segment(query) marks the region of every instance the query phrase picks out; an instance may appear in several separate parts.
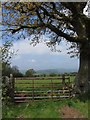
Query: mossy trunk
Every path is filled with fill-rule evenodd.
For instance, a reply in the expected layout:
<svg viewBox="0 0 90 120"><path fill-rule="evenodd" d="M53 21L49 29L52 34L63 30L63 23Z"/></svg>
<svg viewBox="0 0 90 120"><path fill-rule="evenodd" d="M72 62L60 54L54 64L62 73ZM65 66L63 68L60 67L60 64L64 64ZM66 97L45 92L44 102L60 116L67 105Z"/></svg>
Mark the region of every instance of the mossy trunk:
<svg viewBox="0 0 90 120"><path fill-rule="evenodd" d="M90 64L89 65L90 59L90 47L89 43L84 43L86 44L81 44L80 47L80 55L79 68L78 73L75 80L75 91L80 94L84 94L89 92L90 90L90 68L89 70Z"/></svg>

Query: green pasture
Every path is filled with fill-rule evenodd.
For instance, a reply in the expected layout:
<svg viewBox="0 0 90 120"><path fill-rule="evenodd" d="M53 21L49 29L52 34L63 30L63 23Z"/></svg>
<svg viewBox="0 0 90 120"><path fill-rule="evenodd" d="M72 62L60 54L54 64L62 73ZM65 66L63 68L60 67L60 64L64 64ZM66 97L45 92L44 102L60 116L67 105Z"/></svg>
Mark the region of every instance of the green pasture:
<svg viewBox="0 0 90 120"><path fill-rule="evenodd" d="M53 88L54 89L58 89L59 86L59 88L63 86L62 81L62 79L56 79L56 78L52 80L46 79L48 80L41 80L43 79L39 80L40 79L36 80L15 80L15 89L18 90L32 90L33 86L35 91L35 88L37 90L41 90L39 89L44 90L48 90L52 88L52 84L53 84L53 87L57 87L58 88ZM70 76L70 82L73 83L75 76ZM68 79L66 79L65 82L68 83Z"/></svg>

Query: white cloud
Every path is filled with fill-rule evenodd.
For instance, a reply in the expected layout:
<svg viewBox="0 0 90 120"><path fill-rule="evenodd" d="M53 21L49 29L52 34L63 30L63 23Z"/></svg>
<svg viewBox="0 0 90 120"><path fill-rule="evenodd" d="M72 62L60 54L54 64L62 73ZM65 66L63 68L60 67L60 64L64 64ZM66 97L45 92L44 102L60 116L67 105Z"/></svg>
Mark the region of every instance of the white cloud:
<svg viewBox="0 0 90 120"><path fill-rule="evenodd" d="M35 59L31 59L29 60L27 60L29 61L27 62L36 63L36 60Z"/></svg>
<svg viewBox="0 0 90 120"><path fill-rule="evenodd" d="M45 54L56 55L61 55L59 54L64 55L66 55L66 46L63 45L57 46L57 49L59 49L63 52L59 53L61 52L51 52L51 51L46 45L44 42L42 42L38 44L34 47L31 45L30 44L30 40L29 42L26 38L25 40L21 40L14 43L14 50L17 51L18 49L18 53L16 53L20 55L23 54L21 55L26 54L39 55Z"/></svg>
<svg viewBox="0 0 90 120"><path fill-rule="evenodd" d="M14 49L19 51L17 52L20 54L41 54L49 52L48 51L48 48L47 50L45 45L40 43L41 44L37 44L34 48L32 45L31 46L28 40L26 39L27 40L22 40L15 43L14 44Z"/></svg>
<svg viewBox="0 0 90 120"><path fill-rule="evenodd" d="M27 39L25 40L21 40L14 43L14 48L12 48L16 50L20 49L19 50L17 54L13 60L12 61L12 65L16 65L20 68L19 69L23 70L21 69L27 69L32 68L36 70L41 69L55 68L59 68L59 67L63 68L64 67L68 67L70 64L70 68L72 65L72 67L76 65L77 66L75 62L75 65L73 61L72 63L73 60L69 58L69 55L68 57L66 49L68 46L66 48L65 43L66 45L65 41L63 44L62 42L60 46L57 46L57 49L60 49L62 52L61 53L57 52L51 52L51 50L44 44L46 43L41 42L43 43L38 44L34 47L30 45L28 40ZM65 59L68 58L67 60Z"/></svg>

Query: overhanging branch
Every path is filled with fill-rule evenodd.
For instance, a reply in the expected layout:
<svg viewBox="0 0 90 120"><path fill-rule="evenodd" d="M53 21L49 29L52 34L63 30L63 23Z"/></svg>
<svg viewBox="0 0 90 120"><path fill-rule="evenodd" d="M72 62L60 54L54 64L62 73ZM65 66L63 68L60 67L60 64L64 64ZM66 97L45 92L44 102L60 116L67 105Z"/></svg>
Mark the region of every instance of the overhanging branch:
<svg viewBox="0 0 90 120"><path fill-rule="evenodd" d="M52 29L50 30L54 32L59 36L60 36L64 38L70 42L74 42L78 43L81 42L79 43L83 42L85 42L77 37L72 37L69 35L63 32L57 28L53 25L51 24L47 24L46 27L49 27L47 28Z"/></svg>
<svg viewBox="0 0 90 120"><path fill-rule="evenodd" d="M9 29L12 31L12 35L13 34L21 30L21 29L28 28L33 29L37 29L37 28L42 26L42 22L41 24L35 25L22 25L18 28L14 29Z"/></svg>
<svg viewBox="0 0 90 120"><path fill-rule="evenodd" d="M43 10L45 15L49 16L51 18L55 19L60 21L63 20L63 21L68 21L68 22L71 22L71 19L69 17L65 16L65 14L59 12L57 10L55 10L55 14L53 14L53 12L48 12L44 7L40 6L41 10ZM57 14L55 15L55 14ZM59 16L58 16L59 15Z"/></svg>
<svg viewBox="0 0 90 120"><path fill-rule="evenodd" d="M59 36L64 38L70 42L74 42L79 43L84 42L84 40L80 39L77 37L72 37L69 35L63 32L57 28L53 25L48 23L49 24L45 24L41 23L42 24L35 25L31 25L23 26L23 25L16 29L9 29L12 31L12 35L13 34L21 30L22 29L27 28L32 29L36 29L42 26L44 26L48 28L53 32L57 34Z"/></svg>

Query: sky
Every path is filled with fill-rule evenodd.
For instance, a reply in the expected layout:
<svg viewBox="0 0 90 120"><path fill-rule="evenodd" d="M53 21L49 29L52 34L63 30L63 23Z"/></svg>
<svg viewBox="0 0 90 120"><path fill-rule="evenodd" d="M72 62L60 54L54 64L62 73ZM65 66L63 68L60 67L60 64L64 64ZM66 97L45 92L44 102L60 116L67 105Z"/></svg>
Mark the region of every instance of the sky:
<svg viewBox="0 0 90 120"><path fill-rule="evenodd" d="M65 50L69 47L67 46L66 46L65 42L61 43L58 47L57 45L57 49L59 49L63 52L51 52L51 50L46 46L44 42L42 42L38 44L34 47L30 45L30 40L29 42L27 38L26 39L22 39L16 42L14 42L14 44L13 48L16 52L18 50L17 54L12 60L12 66L14 65L19 66L17 67L21 70L26 70L32 68L36 70L53 69L63 69L61 68L70 69L77 69L78 71L79 65L79 59L77 58L70 58L70 55L67 55L67 52L69 51ZM88 12L87 9L88 5L86 5L85 9L84 7L83 13L87 16L88 16Z"/></svg>
<svg viewBox="0 0 90 120"><path fill-rule="evenodd" d="M65 42L62 42L58 47L57 45L57 49L59 49L63 52L51 52L51 51L46 45L44 42L42 42L38 44L34 47L31 45L30 44L30 40L29 42L27 38L26 39L22 39L14 42L13 45L13 47L12 50L13 48L16 52L18 49L17 55L14 56L11 62L11 65L14 66L18 66L19 70L27 70L32 68L32 69L36 70L53 69L63 69L61 68L68 69L74 69L78 70L79 66L79 59L77 58L70 58L70 55L67 55L67 52L69 51L65 50L69 47L67 46L66 46ZM87 17L88 15L87 8L87 4L86 7L85 7L83 12ZM1 41L0 43L1 45Z"/></svg>
<svg viewBox="0 0 90 120"><path fill-rule="evenodd" d="M61 42L61 43L58 47L58 44L56 48L62 51L63 52L53 52L48 48L44 42L42 42L38 44L34 47L32 46L34 45L30 45L30 41L26 38L27 39L22 39L15 42L14 41L13 47L14 51L17 51L17 55L14 56L12 60L12 64L10 65L14 66L18 66L19 70L27 70L32 68L32 69L36 70L53 69L63 69L61 68L70 69L78 69L79 64L79 60L76 58L70 58L70 55L67 55L67 50L66 50L68 47L65 42Z"/></svg>

